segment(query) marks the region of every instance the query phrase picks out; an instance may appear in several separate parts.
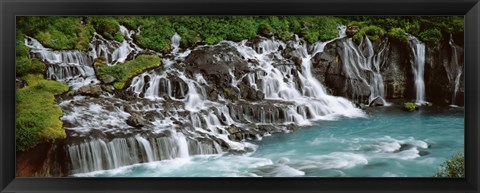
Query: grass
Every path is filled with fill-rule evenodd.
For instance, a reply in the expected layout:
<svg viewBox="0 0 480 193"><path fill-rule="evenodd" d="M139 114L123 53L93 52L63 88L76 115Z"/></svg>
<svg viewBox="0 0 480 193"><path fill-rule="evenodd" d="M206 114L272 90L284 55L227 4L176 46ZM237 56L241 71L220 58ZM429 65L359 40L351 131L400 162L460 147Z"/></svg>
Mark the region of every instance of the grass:
<svg viewBox="0 0 480 193"><path fill-rule="evenodd" d="M159 57L155 55L139 55L134 60L128 61L124 63L119 63L113 66L107 66L104 59L98 59L95 63L95 68L97 76L102 79L109 75L114 77L115 81L113 84L116 89L124 89L126 82L135 76L140 74L146 70L157 67L161 66L161 61Z"/></svg>
<svg viewBox="0 0 480 193"><path fill-rule="evenodd" d="M47 140L62 139L66 137L66 133L62 126L64 125L60 119L63 113L60 107L56 105L54 96L68 91L68 86L64 83L49 80L45 80L41 74L30 74L21 78L29 85L18 90L16 94L16 151L25 151L33 147L42 141Z"/></svg>

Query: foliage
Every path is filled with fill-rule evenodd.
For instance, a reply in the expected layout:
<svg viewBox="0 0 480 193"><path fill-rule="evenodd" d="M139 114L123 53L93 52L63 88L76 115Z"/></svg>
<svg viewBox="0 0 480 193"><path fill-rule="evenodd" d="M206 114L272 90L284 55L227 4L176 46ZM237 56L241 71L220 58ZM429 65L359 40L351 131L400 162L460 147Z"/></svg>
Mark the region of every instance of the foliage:
<svg viewBox="0 0 480 193"><path fill-rule="evenodd" d="M421 41L426 42L431 46L437 43L449 33L462 33L464 29L463 17L453 16L350 16L121 16L57 17L17 17L17 28L27 35L34 37L46 46L56 49L77 49L86 50L94 32L95 31L108 39L115 40L120 42L124 39L123 35L119 30L119 24L124 25L130 29L141 29L141 33L136 35L135 40L141 47L159 51L169 51L171 42L171 38L176 31L182 37L181 46L186 47L193 46L197 44L214 44L224 40L237 41L254 38L261 29L266 29L274 34L277 39L288 40L295 34L310 43L329 40L338 36L337 25L342 24L355 25L360 27L360 32L353 38L357 41L361 41L366 34L373 41L386 35L390 37L404 41L406 36L398 29L402 29L406 33L419 37Z"/></svg>
<svg viewBox="0 0 480 193"><path fill-rule="evenodd" d="M43 73L45 69L45 64L36 59L30 59L28 55L29 49L28 47L24 45L24 41L25 35L20 33L17 33L16 42L16 75L19 77L23 76L27 74Z"/></svg>
<svg viewBox="0 0 480 193"><path fill-rule="evenodd" d="M135 76L140 74L146 70L152 68L159 67L161 62L159 57L155 55L140 55L133 60L111 66L106 65L104 61L100 59L95 62L95 67L97 76L101 79L105 78L108 75L115 77L114 87L117 89L123 89L127 81Z"/></svg>
<svg viewBox="0 0 480 193"><path fill-rule="evenodd" d="M123 41L123 34L119 31L120 29L120 25L118 21L115 17L95 16L87 18L87 22L92 25L96 32L106 38L111 40L115 40L121 42Z"/></svg>
<svg viewBox="0 0 480 193"><path fill-rule="evenodd" d="M410 102L406 102L405 104L404 102L403 108L408 111L415 111L416 109L417 108L415 103Z"/></svg>
<svg viewBox="0 0 480 193"><path fill-rule="evenodd" d="M85 25L82 17L68 16L37 16L33 17L29 16L18 16L16 22L17 26L17 30L29 36L31 36L39 40L44 46L56 49L75 49L86 50L91 39L94 29L91 25Z"/></svg>
<svg viewBox="0 0 480 193"><path fill-rule="evenodd" d="M430 46L437 46L440 41L445 37L449 37L449 34L460 33L464 33L464 18L461 16L349 16L343 18L345 22L349 24L349 26L354 25L359 26L361 31L365 28L372 25L380 27L386 31L393 33L388 33L389 36L399 40L406 40L400 31L396 28L402 29L406 33L419 37L420 40ZM360 41L360 36L355 38Z"/></svg>
<svg viewBox="0 0 480 193"><path fill-rule="evenodd" d="M62 127L62 123L60 118L63 114L61 108L56 105L54 96L68 91L68 86L64 83L43 79L43 75L39 74L30 74L21 78L29 85L18 90L16 96L16 151L25 151L33 147L42 140L61 139L66 137L65 131Z"/></svg>
<svg viewBox="0 0 480 193"><path fill-rule="evenodd" d="M398 40L402 42L407 42L408 40L408 35L403 29L394 27L393 29L392 27L388 33L388 37L392 38L393 39Z"/></svg>
<svg viewBox="0 0 480 193"><path fill-rule="evenodd" d="M429 29L420 33L419 36L420 39L425 43L429 45L438 45L442 38L442 34L440 30L433 28L434 29Z"/></svg>
<svg viewBox="0 0 480 193"><path fill-rule="evenodd" d="M379 26L371 25L369 26L368 26L361 28L359 32L353 36L353 38L356 42L360 42L363 41L363 36L364 38L366 34L370 40L375 41L379 39L385 35L385 30Z"/></svg>
<svg viewBox="0 0 480 193"><path fill-rule="evenodd" d="M465 170L464 155L460 153L456 153L458 154L453 155L450 159L444 162L441 169L437 170L435 177L450 177L461 178L465 177Z"/></svg>

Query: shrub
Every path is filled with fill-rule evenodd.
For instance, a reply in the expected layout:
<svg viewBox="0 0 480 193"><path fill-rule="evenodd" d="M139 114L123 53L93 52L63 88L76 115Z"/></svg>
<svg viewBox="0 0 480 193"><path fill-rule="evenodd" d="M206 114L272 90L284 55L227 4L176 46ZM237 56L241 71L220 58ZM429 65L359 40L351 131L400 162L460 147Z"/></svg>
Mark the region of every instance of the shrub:
<svg viewBox="0 0 480 193"><path fill-rule="evenodd" d="M438 45L442 38L442 34L440 30L433 28L434 29L429 29L420 33L419 36L420 39L428 45L433 46L434 46Z"/></svg>
<svg viewBox="0 0 480 193"><path fill-rule="evenodd" d="M152 68L159 67L161 62L159 57L155 55L139 55L134 60L128 61L124 63L119 63L113 66L109 66L105 64L104 60L98 59L95 63L95 68L97 76L101 79L105 78L108 75L115 77L115 81L113 84L116 89L123 89L127 81L135 76L140 74L146 70Z"/></svg>
<svg viewBox="0 0 480 193"><path fill-rule="evenodd" d="M409 102L405 102L403 106L404 110L409 111L415 111L416 109L417 108L415 103Z"/></svg>
<svg viewBox="0 0 480 193"><path fill-rule="evenodd" d="M465 177L465 170L464 155L460 153L456 153L458 154L453 155L450 159L444 162L441 169L437 170L435 177L451 177L460 178Z"/></svg>
<svg viewBox="0 0 480 193"><path fill-rule="evenodd" d="M403 29L399 28L392 28L388 33L388 37L389 37L396 40L403 42L407 42L408 40L408 35Z"/></svg>

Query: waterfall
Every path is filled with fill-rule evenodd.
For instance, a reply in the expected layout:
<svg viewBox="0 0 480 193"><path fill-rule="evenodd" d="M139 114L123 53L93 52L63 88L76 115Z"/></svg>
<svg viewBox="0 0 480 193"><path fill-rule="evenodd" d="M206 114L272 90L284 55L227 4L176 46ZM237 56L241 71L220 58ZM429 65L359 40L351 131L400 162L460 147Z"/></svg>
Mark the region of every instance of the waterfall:
<svg viewBox="0 0 480 193"><path fill-rule="evenodd" d="M451 34L450 33L450 37L449 44L452 49L452 59L451 57L450 65L444 63L445 69L446 67L448 77L450 81L453 85L452 86L453 89L452 94L451 106L456 106L456 99L460 84L462 73L463 75L463 65L459 65L459 59L456 45Z"/></svg>
<svg viewBox="0 0 480 193"><path fill-rule="evenodd" d="M415 37L414 36L410 36L410 46L412 49L413 56L412 69L415 80L416 96L416 103L417 105L421 105L427 103L425 99L425 87L424 78L425 56L425 44L423 43Z"/></svg>
<svg viewBox="0 0 480 193"><path fill-rule="evenodd" d="M72 166L72 173L83 173L101 170L113 169L123 166L141 163L179 158L187 158L192 155L200 155L221 153L221 150L215 142L211 144L206 144L187 138L182 133L175 133L168 137L146 138L139 135L128 138L115 138L111 141L100 139L85 140L78 144L72 144L67 146ZM188 145L190 143L195 145Z"/></svg>
<svg viewBox="0 0 480 193"><path fill-rule="evenodd" d="M106 58L107 65L114 65L119 62L124 63L131 53L135 55L144 50L134 43L132 37L135 33L120 25L120 30L125 37L121 43L113 40L108 40L95 32L92 40L89 44L89 51L85 52L77 50L55 50L45 47L37 40L31 37L27 37L25 40L25 45L30 48L31 57L37 58L46 64L47 64L46 77L48 79L66 82L75 90L82 86L83 86L100 82L96 77L93 67L93 63L97 58L102 57Z"/></svg>
<svg viewBox="0 0 480 193"><path fill-rule="evenodd" d="M341 56L343 64L343 68L346 75L350 78L350 85L356 89L354 89L352 93L353 99L360 95L360 88L355 88L355 87L356 81L360 81L369 87L370 93L368 102L369 104L378 98L381 99L384 104L389 104L385 101L384 90L384 84L382 76L380 72L380 68L384 61L383 58L383 54L387 47L385 42L381 43L379 52L375 54L372 43L366 35L363 42L362 41L358 47L352 40L352 38L345 38L341 40L344 48L344 52ZM362 46L366 46L366 53L363 52Z"/></svg>
<svg viewBox="0 0 480 193"><path fill-rule="evenodd" d="M75 142L69 143L67 147L72 167L71 173L80 173L112 169L133 164L180 158L187 158L193 155L217 154L226 149L233 151L244 152L254 151L257 146L246 141L276 132L287 131L292 124L300 126L310 125L319 120L332 120L342 117L364 117L364 113L345 98L329 95L321 83L312 74L312 57L323 49L328 42L318 42L309 49L298 37L287 44L276 39L264 39L255 44L247 45L246 41L238 42L224 41L217 45L201 46L180 51L179 44L181 37L177 33L172 38L172 53L164 56L169 65L165 68L148 70L134 77L126 90L133 92L136 99L124 100L108 94L96 98L77 96L70 100L63 101L60 105L64 111L63 121L66 129L72 132L71 136ZM226 70L226 84L231 93L223 89L218 93L212 94L211 78L203 72L188 72L184 62L192 51L211 48L230 49L226 56L214 58L231 62L232 55L246 63L248 70L240 71L234 67ZM139 51L131 41L131 35L136 32L121 28L126 40L122 43L108 40L95 33L91 46L91 51L87 53L80 53L90 61L89 67L97 57L106 57L108 65L115 65L131 54L135 55ZM299 64L290 63L282 54L282 50L289 45L301 59ZM253 93L263 97L254 102L248 102L243 99L237 100L245 86ZM147 123L140 128L129 125L127 120L135 116L141 119L148 119ZM227 98L227 94L236 96Z"/></svg>
<svg viewBox="0 0 480 193"><path fill-rule="evenodd" d="M171 38L171 47L173 48L171 52L173 53L177 53L179 49L181 38L179 34L177 33L175 33Z"/></svg>

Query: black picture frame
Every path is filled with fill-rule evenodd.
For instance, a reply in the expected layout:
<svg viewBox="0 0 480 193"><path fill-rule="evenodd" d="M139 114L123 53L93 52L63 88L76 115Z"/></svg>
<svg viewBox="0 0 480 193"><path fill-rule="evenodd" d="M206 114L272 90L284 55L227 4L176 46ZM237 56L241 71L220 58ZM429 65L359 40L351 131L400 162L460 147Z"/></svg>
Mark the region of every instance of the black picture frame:
<svg viewBox="0 0 480 193"><path fill-rule="evenodd" d="M369 192L411 192L426 193L430 192L467 193L479 192L480 163L479 158L479 120L480 83L479 79L480 35L480 5L479 0L315 0L232 0L228 1L216 0L138 0L68 0L2 0L0 6L1 19L0 90L0 188L2 193L19 192L84 192L162 192L175 193L196 192L200 193L227 192L235 193L254 192L337 192ZM27 178L15 177L15 18L19 15L465 15L465 76L466 80L465 111L465 145L466 175L465 179L431 178Z"/></svg>

